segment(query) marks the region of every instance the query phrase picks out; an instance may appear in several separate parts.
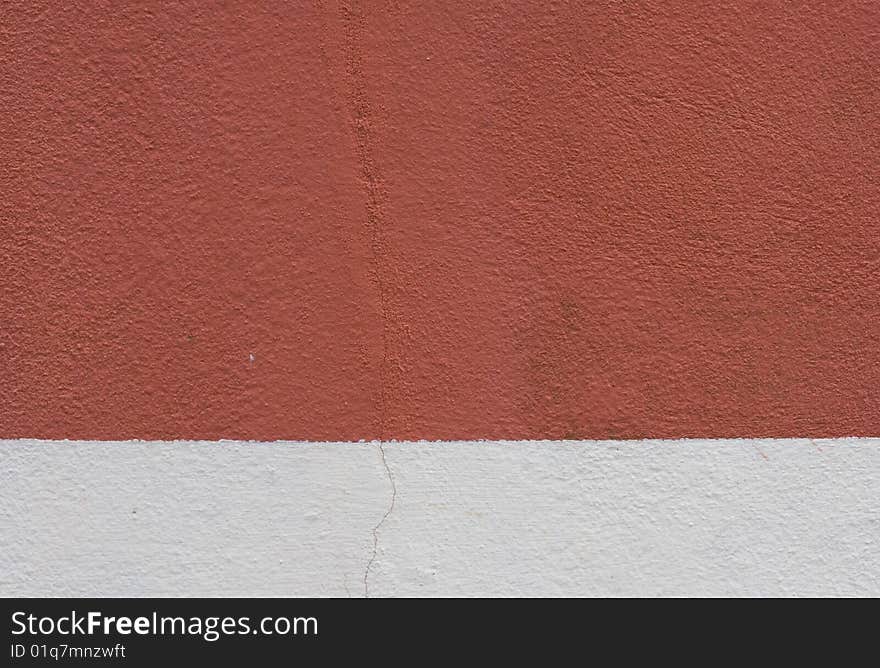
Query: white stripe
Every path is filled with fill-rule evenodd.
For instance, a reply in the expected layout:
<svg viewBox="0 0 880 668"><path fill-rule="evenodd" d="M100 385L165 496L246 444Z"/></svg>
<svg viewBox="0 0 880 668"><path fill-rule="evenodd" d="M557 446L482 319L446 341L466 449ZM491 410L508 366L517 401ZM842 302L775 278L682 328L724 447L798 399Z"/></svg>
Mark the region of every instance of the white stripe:
<svg viewBox="0 0 880 668"><path fill-rule="evenodd" d="M789 440L726 440L565 442L385 443L386 470L376 443L196 443L0 441L0 594L103 596L176 595L363 596L366 582L370 595L880 595L880 439Z"/></svg>

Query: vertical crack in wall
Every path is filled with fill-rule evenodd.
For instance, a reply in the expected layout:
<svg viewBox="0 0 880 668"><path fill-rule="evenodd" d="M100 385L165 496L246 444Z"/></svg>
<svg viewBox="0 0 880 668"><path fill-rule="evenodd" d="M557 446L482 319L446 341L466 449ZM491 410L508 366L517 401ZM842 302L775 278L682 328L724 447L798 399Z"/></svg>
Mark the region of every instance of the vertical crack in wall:
<svg viewBox="0 0 880 668"><path fill-rule="evenodd" d="M378 390L375 401L375 427L378 452L391 488L390 502L382 517L372 530L372 549L363 576L364 596L369 598L369 575L378 555L379 531L393 511L397 494L395 479L387 460L383 441L411 425L408 416L402 407L408 405L405 351L409 336L405 315L394 295L394 290L402 284L401 275L394 261L387 235L384 206L387 198L375 156L373 130L372 126L374 115L368 95L362 45L365 23L362 6L355 2L341 5L344 65L347 100L353 118L355 150L366 193L366 226L371 258L370 277L377 296L381 330L381 357L378 368ZM318 3L319 12L324 10Z"/></svg>
<svg viewBox="0 0 880 668"><path fill-rule="evenodd" d="M344 51L349 104L353 117L357 158L366 189L367 201L366 214L371 256L370 276L378 298L378 305L381 324L381 360L379 366L379 385L376 409L377 435L379 439L385 438L387 429L390 358L389 323L389 296L386 278L387 250L383 234L382 188L380 178L374 161L370 128L372 112L363 82L364 76L360 44L363 20L354 7L343 5L341 9L344 26Z"/></svg>
<svg viewBox="0 0 880 668"><path fill-rule="evenodd" d="M391 487L391 497L389 505L381 519L372 530L373 543L372 552L365 569L363 581L364 585L364 597L369 598L369 577L370 571L378 553L379 530L383 525L391 514L394 508L396 500L397 492L395 480L387 459L383 442L379 441L377 445L381 460Z"/></svg>
<svg viewBox="0 0 880 668"><path fill-rule="evenodd" d="M373 130L374 115L367 92L365 68L361 45L365 22L361 8L352 2L352 6L344 5L341 10L343 23L345 70L349 104L353 118L355 146L358 161L366 192L366 228L368 233L371 256L370 276L377 296L381 328L381 358L378 370L379 376L375 423L376 436L380 441L399 434L409 426L408 417L401 407L409 405L407 394L405 351L409 334L405 321L405 314L395 296L395 290L404 282L393 259L392 248L387 238L385 207L387 196L375 156Z"/></svg>

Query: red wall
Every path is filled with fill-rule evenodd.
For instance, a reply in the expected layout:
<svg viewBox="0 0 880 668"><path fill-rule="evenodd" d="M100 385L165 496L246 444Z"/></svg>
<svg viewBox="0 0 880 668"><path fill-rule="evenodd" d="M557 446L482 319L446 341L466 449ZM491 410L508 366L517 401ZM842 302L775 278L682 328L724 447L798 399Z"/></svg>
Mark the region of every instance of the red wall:
<svg viewBox="0 0 880 668"><path fill-rule="evenodd" d="M880 426L880 3L610 2L468 2L405 3L171 3L83 2L4 5L0 57L0 194L0 437L337 439L384 438L551 438L878 435Z"/></svg>

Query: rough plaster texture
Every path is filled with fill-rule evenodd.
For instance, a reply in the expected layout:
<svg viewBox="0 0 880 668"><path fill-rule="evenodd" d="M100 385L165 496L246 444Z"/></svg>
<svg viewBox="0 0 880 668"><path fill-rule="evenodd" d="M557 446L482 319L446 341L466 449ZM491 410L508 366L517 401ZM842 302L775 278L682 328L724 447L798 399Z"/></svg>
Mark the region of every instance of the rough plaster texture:
<svg viewBox="0 0 880 668"><path fill-rule="evenodd" d="M880 434L880 308L877 296L880 224L880 2L550 2L546 0L418 2L73 2L7 2L0 5L0 193L0 436L5 438L343 440L374 439L869 436Z"/></svg>
<svg viewBox="0 0 880 668"><path fill-rule="evenodd" d="M385 443L385 468L378 443L164 443L0 442L0 595L271 595L363 596L368 569L368 595L880 595L880 439L744 440L721 441Z"/></svg>

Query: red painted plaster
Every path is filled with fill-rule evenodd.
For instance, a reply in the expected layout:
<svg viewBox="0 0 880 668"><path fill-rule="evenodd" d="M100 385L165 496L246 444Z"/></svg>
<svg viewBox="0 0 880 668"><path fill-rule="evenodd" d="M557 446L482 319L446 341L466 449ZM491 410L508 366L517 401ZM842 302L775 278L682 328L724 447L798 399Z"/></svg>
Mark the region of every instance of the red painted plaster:
<svg viewBox="0 0 880 668"><path fill-rule="evenodd" d="M879 435L880 424L880 3L570 2L335 3L7 3L0 11L0 124L4 157L0 169L0 437L336 439Z"/></svg>

